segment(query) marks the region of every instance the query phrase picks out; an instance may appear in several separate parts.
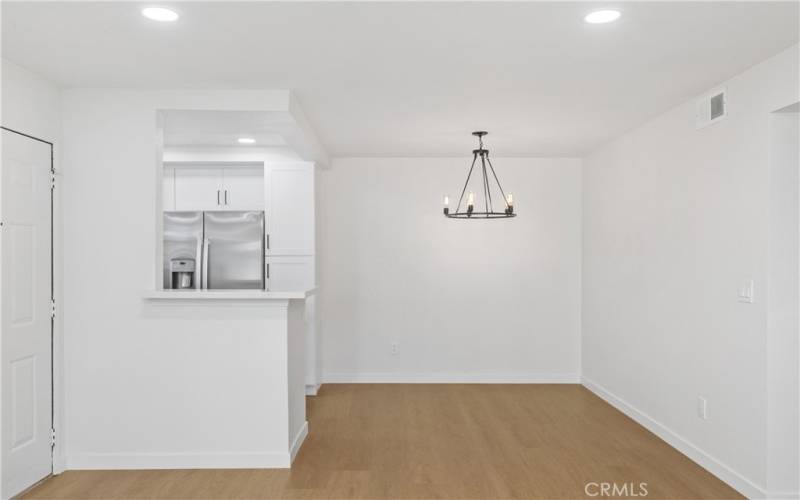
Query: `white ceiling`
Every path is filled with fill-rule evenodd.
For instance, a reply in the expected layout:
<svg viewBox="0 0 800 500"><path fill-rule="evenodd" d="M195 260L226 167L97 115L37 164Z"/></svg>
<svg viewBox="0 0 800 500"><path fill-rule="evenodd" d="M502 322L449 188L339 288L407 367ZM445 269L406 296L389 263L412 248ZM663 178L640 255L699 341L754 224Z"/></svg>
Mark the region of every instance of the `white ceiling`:
<svg viewBox="0 0 800 500"><path fill-rule="evenodd" d="M367 3L163 2L182 13L178 23L160 24L144 19L138 11L146 4L135 2L2 2L2 55L65 86L267 88L293 90L331 156L465 156L473 147L472 129L490 130L487 144L496 156L578 156L653 116L704 91L798 41L798 2L612 2L624 12L620 22L591 26L582 21L583 14L606 3L390 2Z"/></svg>

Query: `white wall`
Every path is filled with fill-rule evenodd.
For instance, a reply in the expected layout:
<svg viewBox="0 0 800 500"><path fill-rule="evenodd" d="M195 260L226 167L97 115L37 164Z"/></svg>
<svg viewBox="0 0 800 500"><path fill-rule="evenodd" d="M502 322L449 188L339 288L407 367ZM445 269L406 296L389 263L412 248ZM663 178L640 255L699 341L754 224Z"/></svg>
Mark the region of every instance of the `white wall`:
<svg viewBox="0 0 800 500"><path fill-rule="evenodd" d="M57 142L60 132L60 92L56 85L18 65L2 58L2 104L0 111L3 126L52 142Z"/></svg>
<svg viewBox="0 0 800 500"><path fill-rule="evenodd" d="M583 376L588 385L633 412L688 454L747 494L758 495L767 487L767 318L769 198L769 112L798 101L798 50L796 46L727 81L729 118L697 131L694 121L694 101L682 104L585 157L583 187ZM738 285L750 279L755 281L755 304L737 302ZM697 396L708 398L708 420L697 417Z"/></svg>
<svg viewBox="0 0 800 500"><path fill-rule="evenodd" d="M476 381L577 382L580 363L580 217L581 163L575 159L494 159L494 164L505 189L514 193L518 217L510 220L451 220L442 215L442 194L458 199L470 162L465 158L335 159L330 170L319 171L320 237L320 308L324 381ZM399 353L392 356L391 342L399 343Z"/></svg>
<svg viewBox="0 0 800 500"><path fill-rule="evenodd" d="M145 292L155 287L158 225L157 193L159 189L156 119L157 109L280 109L289 100L286 92L234 91L151 91L84 89L63 92L63 130L64 260L68 263L64 275L65 300L63 305L66 375L66 431L68 467L174 466L252 466L282 459L271 453L287 454L289 403L266 399L286 385L287 368L281 377L263 377L281 368L279 356L287 350L285 336L274 335L284 319L253 305L154 305L142 299ZM253 381L262 381L262 392L247 392Z"/></svg>

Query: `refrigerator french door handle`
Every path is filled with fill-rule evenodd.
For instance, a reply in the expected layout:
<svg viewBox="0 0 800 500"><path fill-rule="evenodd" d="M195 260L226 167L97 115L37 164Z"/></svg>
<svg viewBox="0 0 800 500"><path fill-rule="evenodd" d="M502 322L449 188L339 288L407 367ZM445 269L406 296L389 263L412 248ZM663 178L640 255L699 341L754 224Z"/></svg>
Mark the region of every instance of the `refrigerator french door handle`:
<svg viewBox="0 0 800 500"><path fill-rule="evenodd" d="M200 262L201 268L196 271L195 281L194 286L195 289L202 289L203 287L204 272L202 269L203 264L204 246L204 240L202 237L197 239L196 252L196 256L195 263Z"/></svg>
<svg viewBox="0 0 800 500"><path fill-rule="evenodd" d="M222 204L220 202L220 197L221 191L219 190L217 190L217 205L218 205Z"/></svg>
<svg viewBox="0 0 800 500"><path fill-rule="evenodd" d="M228 206L228 191L226 188L224 191L224 205Z"/></svg>
<svg viewBox="0 0 800 500"><path fill-rule="evenodd" d="M208 289L208 269L209 253L210 241L208 238L204 238L203 243L202 269L202 289Z"/></svg>
<svg viewBox="0 0 800 500"><path fill-rule="evenodd" d="M269 247L269 236L266 232L266 224L264 215L262 212L261 219L262 246L261 251L262 277L262 290L269 290L268 280L269 278L269 264L265 264L267 254L267 250Z"/></svg>

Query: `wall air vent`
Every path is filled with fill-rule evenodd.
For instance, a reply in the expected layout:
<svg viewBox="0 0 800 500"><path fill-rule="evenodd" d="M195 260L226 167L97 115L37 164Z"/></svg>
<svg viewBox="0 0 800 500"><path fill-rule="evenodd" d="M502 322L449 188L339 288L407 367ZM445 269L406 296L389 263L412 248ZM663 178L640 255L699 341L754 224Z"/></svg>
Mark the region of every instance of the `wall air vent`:
<svg viewBox="0 0 800 500"><path fill-rule="evenodd" d="M725 87L721 87L715 89L699 98L696 102L696 128L702 128L723 119L727 116L727 96Z"/></svg>

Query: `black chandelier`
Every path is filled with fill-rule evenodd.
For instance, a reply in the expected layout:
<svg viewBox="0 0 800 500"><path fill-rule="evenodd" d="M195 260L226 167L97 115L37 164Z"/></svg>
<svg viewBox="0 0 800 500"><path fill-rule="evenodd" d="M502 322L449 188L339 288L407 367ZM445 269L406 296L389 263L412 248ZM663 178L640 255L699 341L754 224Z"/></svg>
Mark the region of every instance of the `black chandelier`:
<svg viewBox="0 0 800 500"><path fill-rule="evenodd" d="M489 158L489 151L483 147L482 137L489 133L483 130L471 133L479 139L479 148L473 151L473 161L454 213L450 211L448 195L444 197L444 205L443 212L446 217L452 218L475 219L490 219L515 217L513 206L513 197L511 193L505 194ZM484 196L483 211L475 211L475 193L467 190L473 171L479 157L481 162L479 169L482 175L482 183L481 188ZM495 211L493 205L492 184L496 184L504 204L501 211ZM462 203L466 194L467 198L465 207L462 211ZM491 177L486 174L491 173Z"/></svg>

